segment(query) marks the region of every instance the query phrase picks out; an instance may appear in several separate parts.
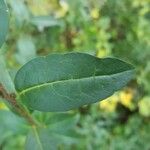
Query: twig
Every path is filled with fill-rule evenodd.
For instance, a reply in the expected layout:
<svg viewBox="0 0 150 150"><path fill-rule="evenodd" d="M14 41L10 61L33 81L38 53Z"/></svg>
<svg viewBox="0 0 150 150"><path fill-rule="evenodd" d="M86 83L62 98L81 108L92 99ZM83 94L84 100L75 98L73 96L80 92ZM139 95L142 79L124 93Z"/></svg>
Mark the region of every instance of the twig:
<svg viewBox="0 0 150 150"><path fill-rule="evenodd" d="M1 83L0 85L0 96L10 104L16 111L17 112L28 121L28 123L32 126L37 126L37 124L30 114L25 107L21 105L17 102L15 94L9 94L5 89Z"/></svg>

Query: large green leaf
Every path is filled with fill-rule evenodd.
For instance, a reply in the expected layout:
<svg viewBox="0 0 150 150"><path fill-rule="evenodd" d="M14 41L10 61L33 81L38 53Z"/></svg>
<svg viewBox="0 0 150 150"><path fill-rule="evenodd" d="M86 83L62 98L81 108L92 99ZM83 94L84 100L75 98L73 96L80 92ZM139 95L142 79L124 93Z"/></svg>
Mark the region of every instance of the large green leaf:
<svg viewBox="0 0 150 150"><path fill-rule="evenodd" d="M18 98L22 100L24 104L28 106L28 108L43 111L65 111L76 108L86 104L90 104L106 98L124 86L130 81L133 76L134 71L132 66L120 60L114 58L110 58L100 59L90 55L81 53L71 53L67 54L55 54L44 57L39 57L31 61L21 68L18 72L15 78L15 86L18 93Z"/></svg>
<svg viewBox="0 0 150 150"><path fill-rule="evenodd" d="M5 40L6 35L8 30L8 10L4 1L5 0L0 0L0 48Z"/></svg>

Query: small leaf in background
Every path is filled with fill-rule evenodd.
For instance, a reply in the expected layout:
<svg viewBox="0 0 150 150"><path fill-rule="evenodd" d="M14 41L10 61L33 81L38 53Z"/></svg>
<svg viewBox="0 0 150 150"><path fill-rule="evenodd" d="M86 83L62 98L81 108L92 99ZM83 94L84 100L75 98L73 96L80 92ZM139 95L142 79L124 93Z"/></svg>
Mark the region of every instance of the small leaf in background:
<svg viewBox="0 0 150 150"><path fill-rule="evenodd" d="M26 63L33 58L37 57L36 56L36 48L32 39L30 36L23 36L18 40L17 45L18 51L16 55L14 56L16 56L16 60L21 64L22 64L22 65Z"/></svg>
<svg viewBox="0 0 150 150"><path fill-rule="evenodd" d="M141 71L141 75L138 77L138 81L139 83L144 85L145 90L149 93L150 89L150 83L149 85L150 77L150 61L148 62L147 63L143 71Z"/></svg>
<svg viewBox="0 0 150 150"><path fill-rule="evenodd" d="M9 23L8 18L8 10L6 5L4 1L5 0L0 0L0 47L1 47L5 40L8 29L8 21Z"/></svg>
<svg viewBox="0 0 150 150"><path fill-rule="evenodd" d="M29 18L29 13L27 8L24 2L25 1L19 0L12 0L14 1L10 0L8 1L10 5L13 10L13 12L15 15L16 19L18 22L19 23L23 23L24 20L28 20Z"/></svg>
<svg viewBox="0 0 150 150"><path fill-rule="evenodd" d="M32 17L31 22L33 25L37 26L37 27L39 31L43 31L45 29L43 28L50 27L61 26L62 24L60 21L52 17L48 16L34 16L36 17Z"/></svg>
<svg viewBox="0 0 150 150"><path fill-rule="evenodd" d="M5 88L9 93L15 93L15 90L14 83L13 83L8 71L8 69L6 67L5 60L3 56L0 56L0 82Z"/></svg>
<svg viewBox="0 0 150 150"><path fill-rule="evenodd" d="M150 115L150 97L146 96L148 97L145 97L139 102L138 107L139 105L139 110L140 114L144 116L145 117L149 117Z"/></svg>
<svg viewBox="0 0 150 150"><path fill-rule="evenodd" d="M31 61L25 65L20 69L16 75L15 80L15 86L19 97L22 101L28 108L46 112L49 111L65 111L77 108L84 105L94 103L104 99L112 95L116 91L123 87L133 78L134 70L132 66L120 60L114 58L110 58L100 59L91 55L80 53L70 53L66 54L55 54L44 57L39 57Z"/></svg>

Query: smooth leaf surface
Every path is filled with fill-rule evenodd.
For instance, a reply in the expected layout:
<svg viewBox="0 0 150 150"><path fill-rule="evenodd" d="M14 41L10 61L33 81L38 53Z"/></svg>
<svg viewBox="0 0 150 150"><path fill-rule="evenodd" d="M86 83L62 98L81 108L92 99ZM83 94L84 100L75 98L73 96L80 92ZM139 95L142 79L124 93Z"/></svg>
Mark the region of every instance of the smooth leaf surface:
<svg viewBox="0 0 150 150"><path fill-rule="evenodd" d="M8 30L8 10L4 1L5 0L0 0L0 48L5 40L6 35Z"/></svg>
<svg viewBox="0 0 150 150"><path fill-rule="evenodd" d="M116 91L123 87L133 78L134 70L132 66L120 60L114 58L110 58L100 59L96 57L87 54L79 53L70 53L68 54L55 54L44 57L39 57L32 60L21 68L18 72L15 78L15 86L18 93L18 98L22 100L24 104L28 106L28 108L37 110L42 111L66 111L72 109L77 108L86 104L90 104L106 98L112 95Z"/></svg>

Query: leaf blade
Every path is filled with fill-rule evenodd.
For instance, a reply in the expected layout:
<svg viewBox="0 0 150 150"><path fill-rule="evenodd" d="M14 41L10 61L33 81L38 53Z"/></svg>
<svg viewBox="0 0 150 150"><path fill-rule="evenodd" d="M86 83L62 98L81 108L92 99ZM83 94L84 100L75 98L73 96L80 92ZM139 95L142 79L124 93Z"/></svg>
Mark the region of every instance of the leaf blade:
<svg viewBox="0 0 150 150"><path fill-rule="evenodd" d="M55 55L51 55L44 57L40 57L33 60L26 64L17 74L15 79L15 83L19 96L22 100L29 108L38 110L43 111L65 111L76 108L86 104L94 103L98 101L106 98L111 95L116 91L126 85L126 83L130 81L133 76L133 67L126 63L117 59L113 58L100 59L87 54L77 53L70 53L63 55L59 54Z"/></svg>

